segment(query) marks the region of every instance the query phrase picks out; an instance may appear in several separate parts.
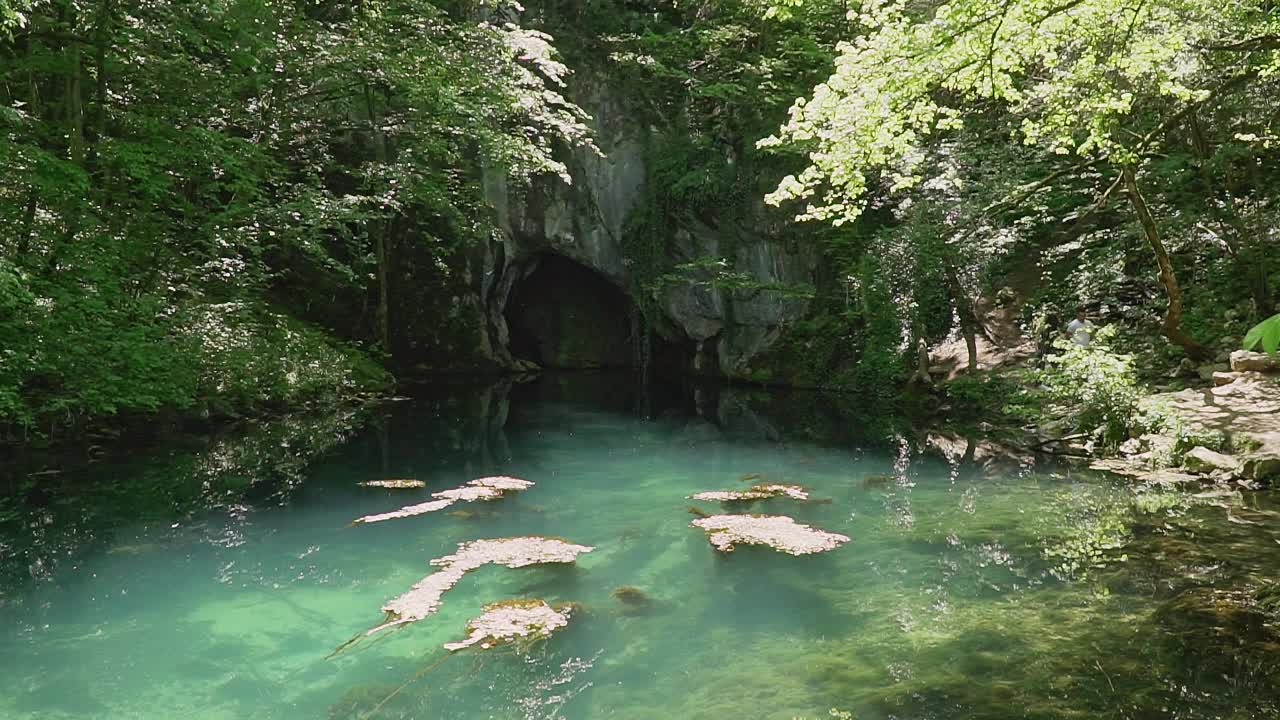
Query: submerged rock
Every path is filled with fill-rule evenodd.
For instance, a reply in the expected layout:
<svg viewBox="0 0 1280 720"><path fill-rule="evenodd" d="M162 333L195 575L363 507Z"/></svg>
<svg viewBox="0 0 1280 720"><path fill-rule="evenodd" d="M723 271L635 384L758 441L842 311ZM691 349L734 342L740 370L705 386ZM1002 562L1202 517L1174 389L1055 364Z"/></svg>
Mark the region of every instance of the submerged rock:
<svg viewBox="0 0 1280 720"><path fill-rule="evenodd" d="M456 651L478 645L482 650L523 640L530 640L549 637L554 631L567 626L573 606L565 605L553 607L542 600L509 600L485 605L483 614L467 623L468 636L465 640L444 644L445 649Z"/></svg>
<svg viewBox="0 0 1280 720"><path fill-rule="evenodd" d="M422 481L414 479L389 479L387 480L376 480L359 483L359 486L364 487L391 489L417 489L426 487L426 483Z"/></svg>
<svg viewBox="0 0 1280 720"><path fill-rule="evenodd" d="M881 487L891 485L896 483L896 479L893 475L881 474L870 474L863 477L859 484L863 488L876 487Z"/></svg>
<svg viewBox="0 0 1280 720"><path fill-rule="evenodd" d="M1247 479L1261 482L1280 480L1280 454L1270 453L1256 453L1245 458L1241 466L1241 472Z"/></svg>
<svg viewBox="0 0 1280 720"><path fill-rule="evenodd" d="M1272 682L1279 666L1280 637L1276 632L1276 616L1267 602L1266 589L1256 590L1231 588L1195 587L1184 591L1165 603L1155 611L1154 618L1164 632L1159 634L1164 643L1179 651L1189 670L1199 673L1221 675L1245 684Z"/></svg>
<svg viewBox="0 0 1280 720"><path fill-rule="evenodd" d="M482 478L470 481L463 487L432 493L433 501L408 506L392 512L361 517L352 522L356 524L365 524L409 517L439 511L458 502L491 501L503 497L506 493L526 489L535 483L517 478L500 476Z"/></svg>
<svg viewBox="0 0 1280 720"><path fill-rule="evenodd" d="M477 540L460 544L454 554L431 560L430 564L440 569L423 578L408 591L386 603L381 609L385 614L384 622L360 634L335 650L336 654L361 638L375 634L381 631L419 621L435 613L442 603L442 595L455 586L466 573L488 564L501 565L512 569L543 564L565 564L574 562L580 554L593 551L593 547L573 544L561 539L535 536Z"/></svg>
<svg viewBox="0 0 1280 720"><path fill-rule="evenodd" d="M710 543L722 552L732 552L738 544L765 545L779 551L798 556L832 550L849 541L850 537L813 528L786 516L750 515L718 515L692 521L691 526L698 527L706 531Z"/></svg>
<svg viewBox="0 0 1280 720"><path fill-rule="evenodd" d="M643 606L651 604L652 600L649 595L639 588L632 586L620 586L611 591L611 596L616 600L626 605L637 606Z"/></svg>
<svg viewBox="0 0 1280 720"><path fill-rule="evenodd" d="M636 616L645 614L653 610L656 603L645 591L633 586L620 586L611 591L611 597L623 606L622 614L628 616Z"/></svg>
<svg viewBox="0 0 1280 720"><path fill-rule="evenodd" d="M705 491L689 496L689 499L716 502L750 502L769 499L784 496L797 500L809 500L808 490L798 485L774 484L765 483L755 485L745 490L713 491Z"/></svg>

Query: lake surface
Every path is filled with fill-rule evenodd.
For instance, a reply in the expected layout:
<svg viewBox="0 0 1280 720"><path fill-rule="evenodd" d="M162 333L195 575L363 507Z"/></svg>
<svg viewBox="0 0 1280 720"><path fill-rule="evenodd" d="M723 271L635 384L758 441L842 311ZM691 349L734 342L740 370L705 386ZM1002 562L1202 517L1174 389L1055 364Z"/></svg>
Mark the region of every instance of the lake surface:
<svg viewBox="0 0 1280 720"><path fill-rule="evenodd" d="M860 720L1055 718L1275 718L1280 712L1280 641L1272 624L1280 546L1277 497L1269 493L1140 493L1109 477L1008 453L988 443L903 429L878 419L825 410L822 399L704 388L641 404L624 377L550 378L524 387L453 388L382 408L358 431L355 419L286 421L191 447L161 447L12 489L0 507L0 717L10 720L82 718L340 720L371 717L431 719L827 718L834 707ZM326 660L337 645L381 620L380 606L432 571L428 563L471 539L551 535L596 547L570 567L482 568L461 579L435 615ZM753 546L719 554L690 522L689 505L720 513L720 505L686 500L694 491L742 488L758 480L804 484L821 503L775 499L752 506L852 538L830 553L796 558ZM446 652L484 604L514 597L579 604L568 627L531 647ZM428 500L430 494L488 474L524 477L537 485L494 503L459 504L444 512L353 528L352 519ZM420 490L370 490L357 482L412 477L428 483ZM624 585L639 589L648 601L621 602L613 592Z"/></svg>

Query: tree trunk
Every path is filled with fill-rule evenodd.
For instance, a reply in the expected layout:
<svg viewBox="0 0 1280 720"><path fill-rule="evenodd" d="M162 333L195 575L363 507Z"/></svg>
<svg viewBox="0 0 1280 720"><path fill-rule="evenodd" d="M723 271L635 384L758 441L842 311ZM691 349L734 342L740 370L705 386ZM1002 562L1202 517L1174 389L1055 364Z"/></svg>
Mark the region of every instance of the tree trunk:
<svg viewBox="0 0 1280 720"><path fill-rule="evenodd" d="M930 361L928 340L926 340L920 319L917 317L912 324L912 347L914 348L916 368L908 382L908 385L928 387L932 386L932 378L929 372Z"/></svg>
<svg viewBox="0 0 1280 720"><path fill-rule="evenodd" d="M1168 303L1162 327L1165 335L1170 341L1182 347L1187 356L1194 360L1207 360L1212 358L1212 353L1205 347L1183 332L1180 326L1183 309L1181 289L1175 276L1171 260L1161 238L1153 217L1136 181L1136 175L1133 165L1126 165L1121 169L1129 200L1158 263L1160 279L1168 297Z"/></svg>
<svg viewBox="0 0 1280 720"><path fill-rule="evenodd" d="M965 341L968 354L968 363L967 367L970 372L976 372L979 368L979 353L977 345L977 337L980 331L980 324L977 317L975 304L972 298L964 291L954 267L947 265L947 281L950 287L961 329Z"/></svg>
<svg viewBox="0 0 1280 720"><path fill-rule="evenodd" d="M976 338L976 330L971 315L967 320L963 312L961 315L961 325L966 344L968 356L968 364L967 368L969 372L977 372L979 368L979 359Z"/></svg>
<svg viewBox="0 0 1280 720"><path fill-rule="evenodd" d="M68 51L71 70L67 80L66 93L66 116L69 133L69 151L70 159L79 166L84 167L86 150L82 85L82 54L78 45L73 45Z"/></svg>
<svg viewBox="0 0 1280 720"><path fill-rule="evenodd" d="M378 287L378 301L376 311L376 333L384 352L389 352L389 302L387 265L388 261L385 232L375 232L375 251L377 268L376 272Z"/></svg>

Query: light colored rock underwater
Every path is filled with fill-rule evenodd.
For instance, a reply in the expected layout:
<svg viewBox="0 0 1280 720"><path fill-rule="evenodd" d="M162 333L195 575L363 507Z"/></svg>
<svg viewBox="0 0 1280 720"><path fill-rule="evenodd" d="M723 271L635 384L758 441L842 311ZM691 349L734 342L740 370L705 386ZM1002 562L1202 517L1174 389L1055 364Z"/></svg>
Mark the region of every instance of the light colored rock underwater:
<svg viewBox="0 0 1280 720"><path fill-rule="evenodd" d="M358 486L365 487L391 489L417 489L426 487L426 483L420 480L412 479L390 479L386 480L377 480L362 482Z"/></svg>
<svg viewBox="0 0 1280 720"><path fill-rule="evenodd" d="M768 499L785 496L795 500L809 500L809 493L805 488L795 485L764 483L751 486L745 490L711 491L700 492L689 496L688 499L717 502L747 502Z"/></svg>
<svg viewBox="0 0 1280 720"><path fill-rule="evenodd" d="M754 515L717 515L693 520L691 525L706 530L711 545L723 552L732 552L738 544L765 545L779 551L798 556L832 550L849 541L850 537L813 528L786 516Z"/></svg>
<svg viewBox="0 0 1280 720"><path fill-rule="evenodd" d="M559 539L534 536L479 540L460 544L456 553L430 561L440 569L416 583L410 590L386 603L381 609L388 615L385 622L365 632L366 637L388 628L408 624L426 618L437 611L441 604L443 594L454 586L466 573L488 564L501 565L510 568L518 568L542 564L573 563L580 553L591 552L595 548L570 543Z"/></svg>
<svg viewBox="0 0 1280 720"><path fill-rule="evenodd" d="M445 649L456 651L478 645L482 650L528 638L533 639L549 637L554 631L567 626L572 610L571 606L552 607L543 600L528 599L524 600L510 600L486 605L483 614L467 623L468 636L465 640L444 644Z"/></svg>
<svg viewBox="0 0 1280 720"><path fill-rule="evenodd" d="M461 487L432 493L433 501L407 506L392 512L365 516L352 521L356 524L366 524L410 517L439 511L459 502L489 501L499 499L509 492L520 491L532 486L534 482L511 477L500 476L475 479Z"/></svg>

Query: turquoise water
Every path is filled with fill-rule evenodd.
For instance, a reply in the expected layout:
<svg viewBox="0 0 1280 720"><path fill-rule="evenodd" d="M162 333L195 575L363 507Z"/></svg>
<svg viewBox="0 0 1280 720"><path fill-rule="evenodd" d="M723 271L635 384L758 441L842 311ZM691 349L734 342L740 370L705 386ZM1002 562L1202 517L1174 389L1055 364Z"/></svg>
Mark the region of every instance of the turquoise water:
<svg viewBox="0 0 1280 720"><path fill-rule="evenodd" d="M837 708L861 720L995 718L1277 718L1280 648L1268 612L1272 575L1280 566L1280 530L1272 494L1141 495L1111 478L1003 453L988 444L884 427L866 418L820 414L813 403L703 390L638 415L624 383L595 379L550 381L514 390L463 390L388 406L354 434L322 423L288 435L271 429L193 449L154 449L6 499L1 548L7 555L0 607L0 717L13 720L78 718L359 719L404 685L373 717L434 718L820 718ZM481 568L446 594L439 614L327 660L335 646L381 620L380 606L430 572L428 560L451 553L462 540L548 534L596 547L571 567ZM821 502L768 501L752 507L850 536L852 542L830 553L796 558L755 547L720 556L690 521L691 492L744 487L756 478L805 484ZM525 597L580 604L568 628L531 647L465 651L439 661L486 602ZM527 478L537 485L502 501L368 526L349 527L354 518L426 500L431 492L494 473ZM428 482L425 491L357 488L362 480L411 477ZM648 601L624 603L613 595L620 586L637 587ZM323 451L313 458L299 448L308 441Z"/></svg>

